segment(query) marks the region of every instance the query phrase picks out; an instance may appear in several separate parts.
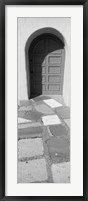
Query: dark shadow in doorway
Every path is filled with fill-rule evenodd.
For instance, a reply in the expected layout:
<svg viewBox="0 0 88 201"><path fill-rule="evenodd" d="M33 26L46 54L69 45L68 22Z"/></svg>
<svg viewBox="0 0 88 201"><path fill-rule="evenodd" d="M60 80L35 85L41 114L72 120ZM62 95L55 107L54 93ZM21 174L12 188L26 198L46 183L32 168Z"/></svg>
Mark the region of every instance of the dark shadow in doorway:
<svg viewBox="0 0 88 201"><path fill-rule="evenodd" d="M33 98L43 94L46 94L48 80L47 75L49 73L48 70L48 64L47 55L51 54L56 56L63 48L64 50L64 44L59 38L52 34L42 34L33 40L29 48L28 54L29 62L29 79L28 83L30 84L30 98ZM54 72L54 62L51 66L51 68L53 64L53 69L52 69Z"/></svg>

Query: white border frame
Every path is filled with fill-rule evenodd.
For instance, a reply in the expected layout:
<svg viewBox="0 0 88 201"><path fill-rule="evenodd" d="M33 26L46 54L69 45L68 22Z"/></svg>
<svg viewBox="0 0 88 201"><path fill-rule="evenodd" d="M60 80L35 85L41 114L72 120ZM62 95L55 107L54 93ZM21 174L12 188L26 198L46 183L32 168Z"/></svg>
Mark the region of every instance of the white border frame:
<svg viewBox="0 0 88 201"><path fill-rule="evenodd" d="M6 178L5 185L5 195L8 196L83 196L83 6L65 6L53 5L55 6L50 5L46 6L46 5L41 6L35 5L25 6L5 6L5 23L6 37L5 35L6 45L5 49L6 51L5 65L6 73L6 129L5 144L6 156L5 160L6 168L5 172ZM17 184L17 17L71 17L71 183L69 184Z"/></svg>

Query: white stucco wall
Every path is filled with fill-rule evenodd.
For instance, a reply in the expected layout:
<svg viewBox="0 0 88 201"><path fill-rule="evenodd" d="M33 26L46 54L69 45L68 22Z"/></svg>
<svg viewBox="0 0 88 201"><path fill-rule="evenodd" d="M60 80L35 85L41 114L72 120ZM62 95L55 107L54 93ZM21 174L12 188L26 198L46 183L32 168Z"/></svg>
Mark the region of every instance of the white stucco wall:
<svg viewBox="0 0 88 201"><path fill-rule="evenodd" d="M27 100L28 98L27 88L26 69L25 50L25 46L27 41L31 34L39 29L47 27L51 27L55 29L60 32L63 36L65 40L65 64L64 77L63 92L63 96L66 104L69 105L70 105L70 79L71 63L70 59L71 47L71 43L70 39L71 33L70 34L71 29L70 24L70 18L18 18L18 100Z"/></svg>

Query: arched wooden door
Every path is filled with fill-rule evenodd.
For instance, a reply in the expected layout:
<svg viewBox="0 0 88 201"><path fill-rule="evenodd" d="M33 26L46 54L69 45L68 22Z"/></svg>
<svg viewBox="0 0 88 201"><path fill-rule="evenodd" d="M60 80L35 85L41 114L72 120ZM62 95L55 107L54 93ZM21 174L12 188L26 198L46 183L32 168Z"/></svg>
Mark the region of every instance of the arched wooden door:
<svg viewBox="0 0 88 201"><path fill-rule="evenodd" d="M64 64L65 54L64 45L61 40L56 37L56 36L49 34L43 34L35 39L32 43L29 50L29 58L30 76L30 83L31 93L31 97L37 96L43 94L56 94L62 94L63 82L64 68Z"/></svg>

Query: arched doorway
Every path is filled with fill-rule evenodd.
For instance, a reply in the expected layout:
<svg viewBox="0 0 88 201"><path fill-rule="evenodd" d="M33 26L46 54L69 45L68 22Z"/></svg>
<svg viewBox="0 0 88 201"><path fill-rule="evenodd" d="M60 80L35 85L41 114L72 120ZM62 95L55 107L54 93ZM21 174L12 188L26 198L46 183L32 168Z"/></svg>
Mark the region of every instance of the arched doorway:
<svg viewBox="0 0 88 201"><path fill-rule="evenodd" d="M64 66L65 54L64 43L56 36L52 34L48 33L49 34L43 34L35 38L32 42L29 48L28 54L29 62L30 83L30 94L31 98L39 95L46 94L44 95L55 94L62 94L63 84Z"/></svg>

